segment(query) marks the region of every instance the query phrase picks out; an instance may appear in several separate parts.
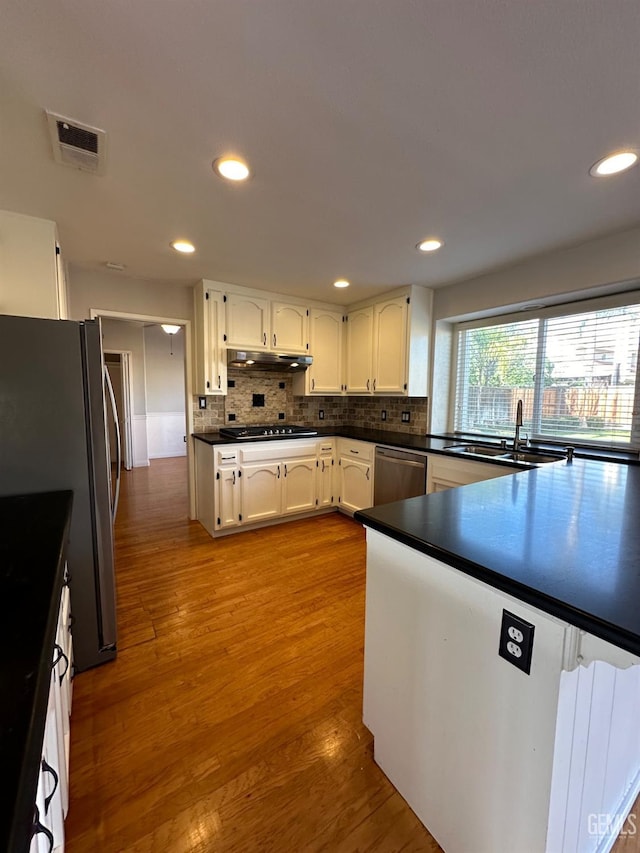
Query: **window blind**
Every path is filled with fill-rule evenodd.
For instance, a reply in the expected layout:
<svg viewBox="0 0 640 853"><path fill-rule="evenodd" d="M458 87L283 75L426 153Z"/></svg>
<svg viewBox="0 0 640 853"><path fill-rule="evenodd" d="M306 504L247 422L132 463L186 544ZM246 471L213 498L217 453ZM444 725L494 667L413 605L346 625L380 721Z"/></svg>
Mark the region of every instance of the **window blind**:
<svg viewBox="0 0 640 853"><path fill-rule="evenodd" d="M633 431L634 405L638 372L638 352L640 337L640 303L580 313L465 329L458 332L458 355L454 426L457 431L507 436L512 432L518 398L523 400L523 430L533 438L557 439L602 445L629 445Z"/></svg>

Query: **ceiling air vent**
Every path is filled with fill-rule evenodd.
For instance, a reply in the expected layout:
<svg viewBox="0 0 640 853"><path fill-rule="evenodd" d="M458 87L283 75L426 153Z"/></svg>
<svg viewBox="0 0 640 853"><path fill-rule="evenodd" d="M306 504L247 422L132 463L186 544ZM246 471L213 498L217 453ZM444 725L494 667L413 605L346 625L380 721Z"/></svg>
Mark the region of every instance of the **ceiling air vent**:
<svg viewBox="0 0 640 853"><path fill-rule="evenodd" d="M54 160L59 163L98 175L103 175L106 168L106 133L100 129L89 126L68 118L46 111L47 120L52 143Z"/></svg>

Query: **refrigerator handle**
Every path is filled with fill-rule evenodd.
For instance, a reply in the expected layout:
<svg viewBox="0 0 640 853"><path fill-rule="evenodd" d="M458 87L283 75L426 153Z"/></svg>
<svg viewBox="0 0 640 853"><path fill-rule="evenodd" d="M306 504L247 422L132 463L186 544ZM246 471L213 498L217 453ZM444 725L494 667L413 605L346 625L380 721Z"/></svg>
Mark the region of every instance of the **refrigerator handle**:
<svg viewBox="0 0 640 853"><path fill-rule="evenodd" d="M105 364L104 373L105 385L108 391L113 417L116 439L116 478L112 509L112 519L115 523L119 499L121 468L121 439L119 426L118 415L113 387L110 375Z"/></svg>

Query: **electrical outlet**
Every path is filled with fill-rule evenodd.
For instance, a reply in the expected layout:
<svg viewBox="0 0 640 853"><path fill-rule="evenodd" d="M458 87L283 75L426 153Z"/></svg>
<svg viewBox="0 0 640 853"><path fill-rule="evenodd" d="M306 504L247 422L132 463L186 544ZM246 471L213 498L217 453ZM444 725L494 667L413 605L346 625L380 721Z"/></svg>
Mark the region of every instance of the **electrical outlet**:
<svg viewBox="0 0 640 853"><path fill-rule="evenodd" d="M324 411L323 409L319 409L318 412L318 416L319 420L323 420L325 416Z"/></svg>
<svg viewBox="0 0 640 853"><path fill-rule="evenodd" d="M206 396L199 396L198 401L200 410L206 410L207 406L207 401Z"/></svg>
<svg viewBox="0 0 640 853"><path fill-rule="evenodd" d="M499 655L527 674L530 673L535 626L518 617L506 610L503 610L499 649Z"/></svg>
<svg viewBox="0 0 640 853"><path fill-rule="evenodd" d="M381 410L381 421L383 421L383 422L387 420L387 411L385 410Z"/></svg>
<svg viewBox="0 0 640 853"><path fill-rule="evenodd" d="M408 411L405 411L401 412L401 422L404 423L409 423L410 421L410 412Z"/></svg>

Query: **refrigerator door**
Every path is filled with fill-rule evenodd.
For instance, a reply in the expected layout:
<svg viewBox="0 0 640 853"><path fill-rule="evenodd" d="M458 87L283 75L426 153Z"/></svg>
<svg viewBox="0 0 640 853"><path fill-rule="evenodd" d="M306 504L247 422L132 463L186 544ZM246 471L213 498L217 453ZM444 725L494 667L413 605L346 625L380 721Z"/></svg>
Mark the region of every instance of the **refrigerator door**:
<svg viewBox="0 0 640 853"><path fill-rule="evenodd" d="M64 489L73 490L73 505L68 554L74 622L74 653L76 669L83 670L115 657L115 604L111 518L109 498L100 338L96 324L0 315L0 495L24 494ZM85 336L84 326L94 329Z"/></svg>

